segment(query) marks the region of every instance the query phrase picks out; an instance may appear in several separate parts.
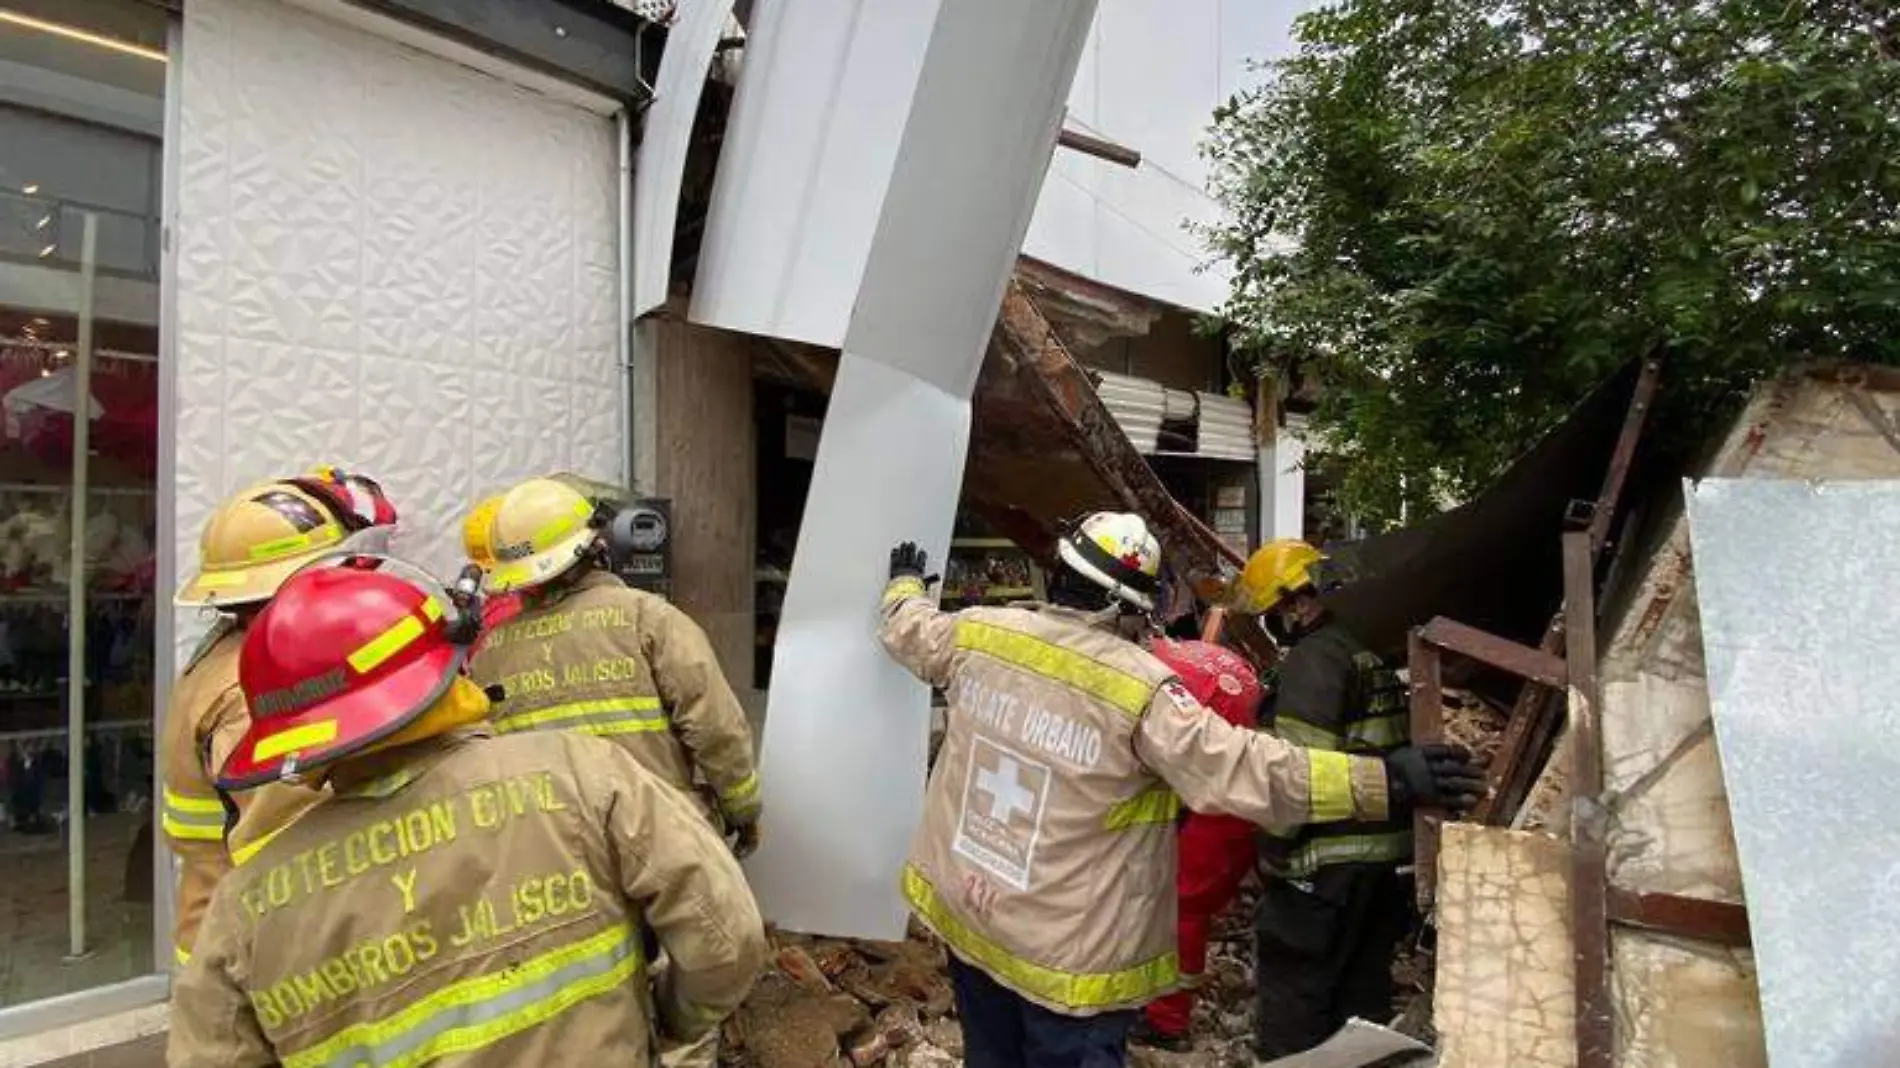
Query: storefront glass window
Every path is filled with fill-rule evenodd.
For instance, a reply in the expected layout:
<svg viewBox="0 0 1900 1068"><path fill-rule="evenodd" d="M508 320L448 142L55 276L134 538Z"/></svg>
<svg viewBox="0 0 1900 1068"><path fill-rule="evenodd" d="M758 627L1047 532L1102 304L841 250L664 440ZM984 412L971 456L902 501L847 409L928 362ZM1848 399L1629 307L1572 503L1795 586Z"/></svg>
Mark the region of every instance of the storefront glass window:
<svg viewBox="0 0 1900 1068"><path fill-rule="evenodd" d="M161 138L166 78L167 15L139 0L0 0L0 873L0 1010L154 972L154 824L153 809L155 582Z"/></svg>

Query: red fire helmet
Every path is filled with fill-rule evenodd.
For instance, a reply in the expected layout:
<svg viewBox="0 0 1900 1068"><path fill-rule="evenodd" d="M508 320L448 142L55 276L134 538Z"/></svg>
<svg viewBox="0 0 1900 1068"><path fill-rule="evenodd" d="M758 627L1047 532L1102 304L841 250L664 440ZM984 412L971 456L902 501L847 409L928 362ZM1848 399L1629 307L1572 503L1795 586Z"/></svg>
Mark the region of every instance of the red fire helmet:
<svg viewBox="0 0 1900 1068"><path fill-rule="evenodd" d="M1222 718L1238 726L1253 728L1256 724L1263 691L1256 673L1245 659L1229 649L1204 641L1176 641L1156 640L1149 650L1170 669L1176 672L1192 696Z"/></svg>
<svg viewBox="0 0 1900 1068"><path fill-rule="evenodd" d="M220 773L219 787L229 790L252 788L348 756L392 735L423 714L446 693L465 663L467 648L451 640L442 596L388 570L348 563L312 566L291 577L249 627L239 661L239 680L252 716L251 726Z"/></svg>
<svg viewBox="0 0 1900 1068"><path fill-rule="evenodd" d="M294 480L321 495L336 507L347 529L354 531L375 527L394 527L399 518L395 507L384 492L379 482L369 476L347 471L332 465L319 465L311 473Z"/></svg>

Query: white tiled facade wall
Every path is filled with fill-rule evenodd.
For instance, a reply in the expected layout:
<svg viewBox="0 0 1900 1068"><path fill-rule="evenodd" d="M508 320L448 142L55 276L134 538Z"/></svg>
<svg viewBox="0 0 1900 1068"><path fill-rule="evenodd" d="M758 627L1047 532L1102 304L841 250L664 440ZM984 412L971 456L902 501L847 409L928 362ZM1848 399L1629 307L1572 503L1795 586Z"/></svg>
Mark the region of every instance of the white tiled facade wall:
<svg viewBox="0 0 1900 1068"><path fill-rule="evenodd" d="M616 385L618 164L613 121L272 0L191 0L185 5L177 224L177 505L179 577L192 573L201 524L222 499L252 482L329 461L381 479L402 513L398 552L442 573L460 564L460 519L479 496L525 476L563 470L617 480L625 451ZM180 616L180 644L195 640L200 620Z"/></svg>

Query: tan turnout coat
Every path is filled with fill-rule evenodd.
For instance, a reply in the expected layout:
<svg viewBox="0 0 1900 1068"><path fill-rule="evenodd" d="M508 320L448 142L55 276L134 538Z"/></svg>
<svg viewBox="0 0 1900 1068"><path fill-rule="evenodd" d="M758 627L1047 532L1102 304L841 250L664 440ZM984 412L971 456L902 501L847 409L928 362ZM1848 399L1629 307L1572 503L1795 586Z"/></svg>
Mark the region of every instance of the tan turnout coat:
<svg viewBox="0 0 1900 1068"><path fill-rule="evenodd" d="M216 775L249 726L250 718L238 681L238 659L245 631L223 621L175 684L163 729L159 758L162 775L159 819L168 844L178 861L173 937L175 961L181 965L190 959L200 922L218 882L231 867L226 838L227 813L214 786ZM244 834L254 835L282 826L322 796L319 792L296 786L277 784L232 796Z"/></svg>
<svg viewBox="0 0 1900 1068"><path fill-rule="evenodd" d="M469 1066L651 1064L660 1037L687 1040L707 1033L742 1001L763 964L767 944L759 911L728 848L686 800L614 746L574 734L543 733L497 738L479 727L343 764L328 797L270 839L222 882L201 927L197 954L174 984L169 1055L171 1068L227 1068L281 1063L286 1068L400 1068L438 1062ZM671 962L656 991L647 974L649 932Z"/></svg>
<svg viewBox="0 0 1900 1068"><path fill-rule="evenodd" d="M502 734L530 730L569 730L610 738L668 783L693 795L707 814L717 813L728 826L759 818L760 800L751 729L702 629L683 612L659 596L630 588L614 575L596 571L583 576L573 588L546 600L525 602L522 612L488 635L472 660L471 675L484 686L502 685L505 695L492 720Z"/></svg>
<svg viewBox="0 0 1900 1068"><path fill-rule="evenodd" d="M1104 619L1049 606L968 609L951 615L938 610L917 578L899 578L886 589L882 641L897 661L948 696L947 734L929 783L924 816L901 885L912 910L961 957L1022 996L1058 1012L1083 1015L1139 1006L1177 987L1174 828L1181 801L1200 812L1235 815L1271 827L1386 813L1384 765L1377 760L1299 749L1269 735L1236 728L1196 702L1158 659L1100 626Z"/></svg>

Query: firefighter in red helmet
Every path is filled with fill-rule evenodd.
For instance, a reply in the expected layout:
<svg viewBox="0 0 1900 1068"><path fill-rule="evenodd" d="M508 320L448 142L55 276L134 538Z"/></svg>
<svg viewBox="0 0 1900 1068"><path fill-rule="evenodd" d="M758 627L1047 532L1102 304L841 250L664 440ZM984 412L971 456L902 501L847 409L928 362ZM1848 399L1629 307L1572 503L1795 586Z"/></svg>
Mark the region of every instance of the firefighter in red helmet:
<svg viewBox="0 0 1900 1068"><path fill-rule="evenodd" d="M1188 1049L1195 993L1204 975L1211 924L1231 903L1255 861L1254 825L1236 816L1188 811L1176 835L1177 943L1183 988L1148 1004L1134 1034L1137 1042L1178 1051ZM1248 662L1236 653L1211 642L1156 640L1147 647L1157 660L1177 674L1193 699L1236 727L1254 730L1263 697L1261 682Z"/></svg>
<svg viewBox="0 0 1900 1068"><path fill-rule="evenodd" d="M291 1067L358 1064L567 1065L653 1062L653 1037L689 1041L713 1029L744 998L763 963L766 943L760 915L730 850L687 801L614 745L574 733L540 732L495 738L484 725L490 699L465 674L468 651L479 632L480 605L456 601L422 574L383 557L317 561L288 580L247 631L237 668L252 722L219 777L220 788L239 792L290 780L327 788L327 798L258 843L220 885L199 933L196 953L173 987L169 1059L174 1068L270 1063ZM650 985L644 932L651 932L672 964Z"/></svg>

